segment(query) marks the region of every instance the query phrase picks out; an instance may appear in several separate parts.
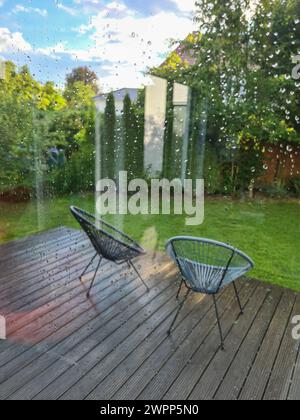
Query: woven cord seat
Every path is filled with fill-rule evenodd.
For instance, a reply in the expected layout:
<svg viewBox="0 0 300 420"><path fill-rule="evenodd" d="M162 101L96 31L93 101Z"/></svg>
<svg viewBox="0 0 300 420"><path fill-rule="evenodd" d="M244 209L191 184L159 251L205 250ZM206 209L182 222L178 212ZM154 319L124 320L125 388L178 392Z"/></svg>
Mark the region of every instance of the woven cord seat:
<svg viewBox="0 0 300 420"><path fill-rule="evenodd" d="M224 287L232 283L237 298L241 313L242 315L243 311L235 281L244 275L254 267L254 263L247 255L235 248L224 243L207 239L181 236L173 238L168 242L166 248L170 256L176 263L182 275L182 281L177 295L177 299L184 283L187 288L187 292L179 307L174 319L169 330L170 333L185 302L190 292L203 293L213 297L221 340L221 346L224 350L224 341L217 304L216 295Z"/></svg>
<svg viewBox="0 0 300 420"><path fill-rule="evenodd" d="M88 291L87 296L89 297L103 258L116 264L120 265L125 263L134 270L149 292L148 287L132 261L135 258L143 255L147 252L127 235L106 222L79 208L72 206L70 209L73 215L89 238L96 251L96 253L85 269L80 277L81 280L98 255L100 258L95 273Z"/></svg>

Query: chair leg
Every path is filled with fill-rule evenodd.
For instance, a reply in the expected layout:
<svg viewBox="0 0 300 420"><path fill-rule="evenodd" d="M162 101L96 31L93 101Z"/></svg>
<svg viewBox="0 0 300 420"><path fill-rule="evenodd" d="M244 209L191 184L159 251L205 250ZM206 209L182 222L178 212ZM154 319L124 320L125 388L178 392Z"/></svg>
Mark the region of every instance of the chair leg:
<svg viewBox="0 0 300 420"><path fill-rule="evenodd" d="M90 293L94 284L96 277L102 261L102 257L101 256L95 272L88 291L87 294L88 299L90 297Z"/></svg>
<svg viewBox="0 0 300 420"><path fill-rule="evenodd" d="M182 278L178 292L176 296L177 301L179 298L180 293L182 289L183 284L184 282Z"/></svg>
<svg viewBox="0 0 300 420"><path fill-rule="evenodd" d="M129 261L128 262L129 266L133 268L133 269L136 273L140 279L142 283L143 283L147 290L148 293L150 290L148 286L147 285L139 272L131 260Z"/></svg>
<svg viewBox="0 0 300 420"><path fill-rule="evenodd" d="M80 276L80 281L84 275L87 271L89 267L90 267L97 256L98 254L96 253L95 255L91 260L84 270Z"/></svg>
<svg viewBox="0 0 300 420"><path fill-rule="evenodd" d="M239 295L235 282L233 282L233 285L237 299L240 310L240 314L242 315L244 314L243 307L242 307Z"/></svg>
<svg viewBox="0 0 300 420"><path fill-rule="evenodd" d="M215 308L216 314L218 325L221 341L221 350L224 351L224 341L222 329L220 320L218 308L216 299L215 295L213 295L213 299Z"/></svg>
<svg viewBox="0 0 300 420"><path fill-rule="evenodd" d="M170 335L177 319L187 299L189 294L190 294L191 290L189 289L188 288L187 292L179 306L175 316L172 322L168 331L168 335Z"/></svg>

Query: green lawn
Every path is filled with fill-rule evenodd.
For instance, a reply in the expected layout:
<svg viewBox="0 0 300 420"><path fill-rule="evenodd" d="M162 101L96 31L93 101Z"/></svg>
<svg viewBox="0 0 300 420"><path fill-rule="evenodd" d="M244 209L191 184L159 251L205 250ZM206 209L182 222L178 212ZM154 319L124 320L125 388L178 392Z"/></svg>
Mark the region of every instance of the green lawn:
<svg viewBox="0 0 300 420"><path fill-rule="evenodd" d="M185 226L184 216L127 216L123 219L118 215L112 221L143 244L148 249L163 249L167 239L173 236L185 234L210 238L227 242L241 249L254 259L256 266L249 276L269 282L285 286L300 291L300 261L299 257L300 241L300 201L281 200L281 201L259 199L253 202L235 201L225 199L206 199L205 212L205 221L203 225L196 227ZM94 200L92 195L87 196L73 196L46 201L40 208L38 213L36 203L20 204L8 204L0 203L0 242L4 242L25 236L40 230L45 230L63 225L73 227L78 227L69 212L68 208L71 203L89 210L94 210Z"/></svg>

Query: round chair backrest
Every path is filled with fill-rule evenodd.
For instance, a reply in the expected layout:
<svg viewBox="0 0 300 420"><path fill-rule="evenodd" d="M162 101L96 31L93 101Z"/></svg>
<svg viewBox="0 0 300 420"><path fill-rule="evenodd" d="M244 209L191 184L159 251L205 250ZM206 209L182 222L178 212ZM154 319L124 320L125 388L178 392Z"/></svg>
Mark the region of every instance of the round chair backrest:
<svg viewBox="0 0 300 420"><path fill-rule="evenodd" d="M105 258L113 262L127 261L145 253L143 249L128 236L111 225L99 218L99 219L89 213L75 207L71 207L70 210L88 236L97 252Z"/></svg>
<svg viewBox="0 0 300 420"><path fill-rule="evenodd" d="M217 293L220 288L234 281L249 271L254 265L252 260L245 254L227 244L202 238L186 237L177 237L170 240L167 245L167 249L172 258L176 261L188 286L194 290L205 293Z"/></svg>

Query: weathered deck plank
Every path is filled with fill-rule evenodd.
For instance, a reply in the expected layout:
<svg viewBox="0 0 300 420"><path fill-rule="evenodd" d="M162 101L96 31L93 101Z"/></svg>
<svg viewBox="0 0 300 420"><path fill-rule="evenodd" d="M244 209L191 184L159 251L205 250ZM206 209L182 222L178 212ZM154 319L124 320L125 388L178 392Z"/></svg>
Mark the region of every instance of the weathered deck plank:
<svg viewBox="0 0 300 420"><path fill-rule="evenodd" d="M200 395L202 399L208 398L213 395L216 388L220 383L229 362L234 356L236 346L240 346L241 341L246 333L248 324L251 323L251 317L238 317L239 312L238 307L235 307L235 312L232 311L236 318L236 322L227 322L228 327L225 332L225 351L208 352L206 346L200 346L195 352L188 365L181 373L165 395L165 399L182 399L181 394L186 399L191 395L192 391ZM250 283L250 286L245 287L241 295L246 312L252 312L255 317L259 307L265 299L266 291L258 286Z"/></svg>
<svg viewBox="0 0 300 420"><path fill-rule="evenodd" d="M242 281L238 284L245 307L245 314L240 318L234 292L229 286L218 297L221 318L225 336L225 352L221 351L213 305L209 297L191 295L180 316L170 338L166 333L177 305L176 296L179 275L173 263L163 254L149 255L140 260L142 272L151 290L148 294L135 274L108 262L103 266L90 300L84 295L91 275L80 282L78 277L94 252L85 236L77 230L59 228L0 246L0 314L6 316L8 339L0 342L0 399L107 399L200 399L299 399L300 367L299 343L291 338L291 320L294 315L299 315L300 297L295 293L254 281Z"/></svg>
<svg viewBox="0 0 300 420"><path fill-rule="evenodd" d="M289 324L291 314L295 301L295 297L289 293L284 293L284 294L277 308L276 312L267 332L254 362L251 368L251 372L248 376L243 389L239 396L240 400L261 400L264 395L266 387L273 369L274 364L286 330Z"/></svg>
<svg viewBox="0 0 300 420"><path fill-rule="evenodd" d="M279 350L276 361L271 374L265 391L264 398L266 400L286 400L288 396L296 360L299 349L299 344L293 339L292 334L293 324L289 323ZM298 294L292 313L291 320L295 315L300 314L300 299Z"/></svg>

